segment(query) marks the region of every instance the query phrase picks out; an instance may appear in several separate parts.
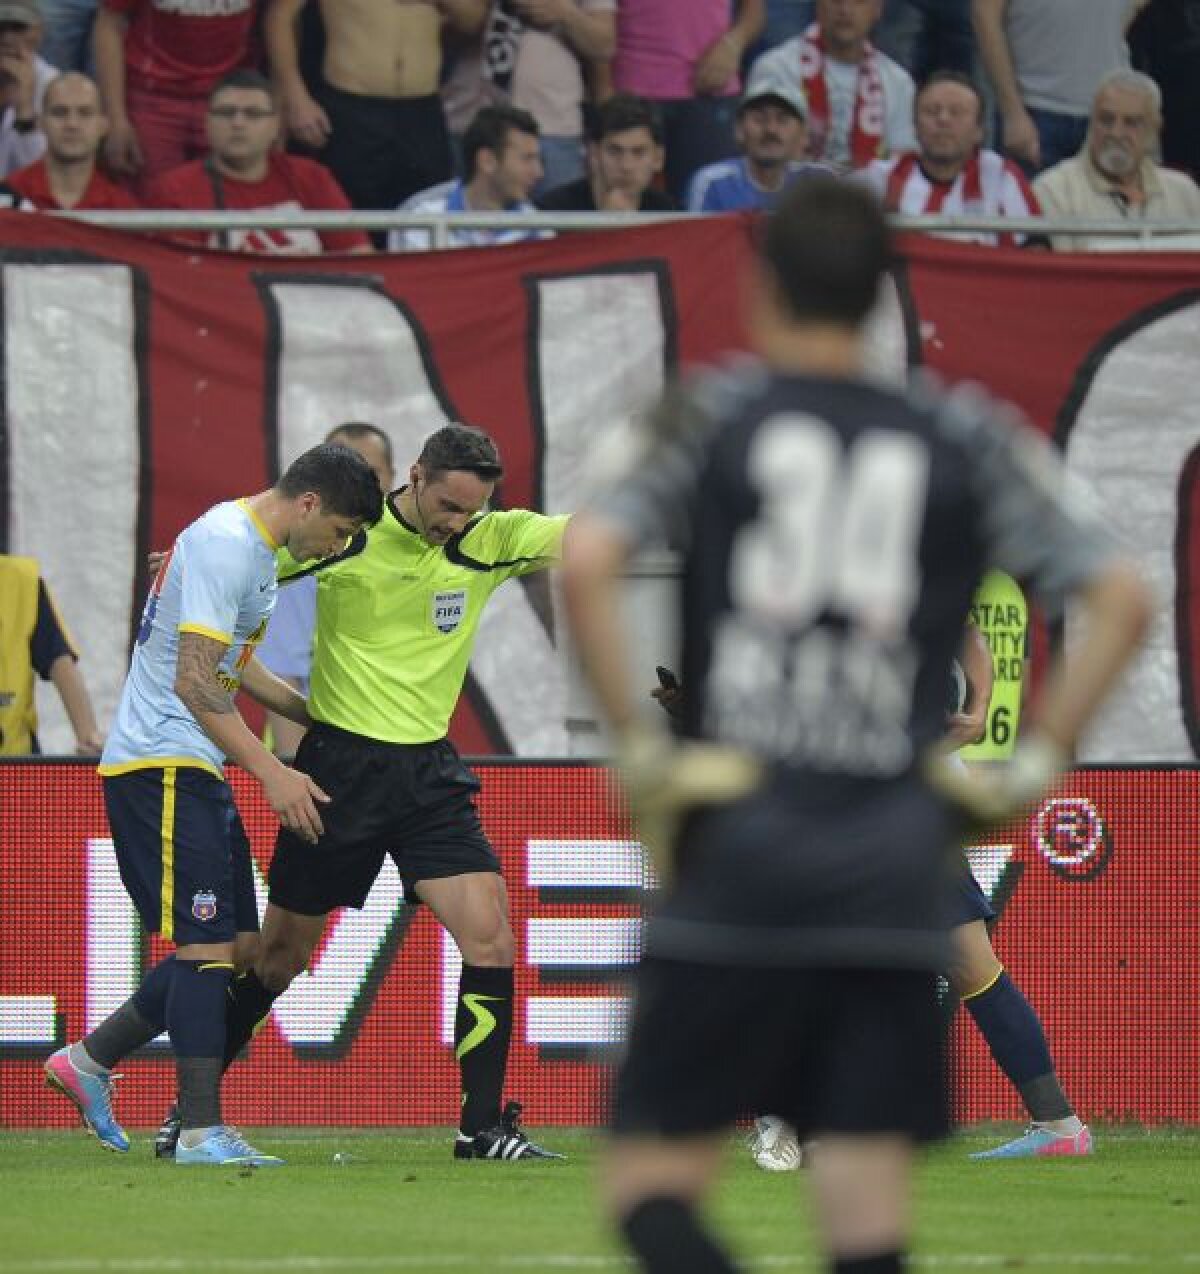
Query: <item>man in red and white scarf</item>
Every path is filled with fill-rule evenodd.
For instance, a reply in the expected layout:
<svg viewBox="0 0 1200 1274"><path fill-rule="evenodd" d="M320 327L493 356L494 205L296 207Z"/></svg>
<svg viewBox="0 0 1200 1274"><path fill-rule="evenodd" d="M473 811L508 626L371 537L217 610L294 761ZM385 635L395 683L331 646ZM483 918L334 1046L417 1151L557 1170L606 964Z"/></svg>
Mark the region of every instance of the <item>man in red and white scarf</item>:
<svg viewBox="0 0 1200 1274"><path fill-rule="evenodd" d="M868 167L863 177L877 190L889 210L912 215L933 214L1025 217L1040 214L1038 201L1019 166L994 151L982 148L985 106L977 89L966 76L948 71L933 74L916 95L914 115L918 149L887 160L877 160ZM1015 244L1025 241L1021 235L959 232L951 237L987 244Z"/></svg>
<svg viewBox="0 0 1200 1274"><path fill-rule="evenodd" d="M816 21L808 30L765 53L755 64L752 75L767 74L792 81L802 89L808 102L809 156L844 171L863 169L871 162L916 147L912 126L913 80L905 69L872 46L867 37L880 18L883 0L816 0Z"/></svg>

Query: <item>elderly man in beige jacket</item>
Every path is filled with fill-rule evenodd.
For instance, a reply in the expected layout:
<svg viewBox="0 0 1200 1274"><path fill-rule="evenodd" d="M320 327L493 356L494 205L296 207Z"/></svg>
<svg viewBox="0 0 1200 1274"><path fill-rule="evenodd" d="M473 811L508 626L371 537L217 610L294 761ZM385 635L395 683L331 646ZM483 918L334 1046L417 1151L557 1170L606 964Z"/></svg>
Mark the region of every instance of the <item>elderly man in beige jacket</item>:
<svg viewBox="0 0 1200 1274"><path fill-rule="evenodd" d="M1082 151L1039 175L1032 186L1046 216L1095 220L1166 221L1196 219L1195 235L1200 239L1200 189L1188 175L1162 168L1154 158L1161 121L1161 93L1153 79L1133 70L1116 70L1102 79L1093 101L1087 138ZM1137 247L1137 241L1054 235L1052 241L1055 250L1066 251L1115 246Z"/></svg>

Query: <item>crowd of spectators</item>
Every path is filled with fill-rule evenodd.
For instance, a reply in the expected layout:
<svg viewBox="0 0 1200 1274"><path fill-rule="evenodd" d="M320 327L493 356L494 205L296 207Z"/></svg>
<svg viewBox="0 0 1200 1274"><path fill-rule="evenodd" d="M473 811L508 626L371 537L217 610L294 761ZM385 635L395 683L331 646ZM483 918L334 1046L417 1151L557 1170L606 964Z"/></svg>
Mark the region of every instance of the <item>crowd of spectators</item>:
<svg viewBox="0 0 1200 1274"><path fill-rule="evenodd" d="M891 208L904 212L1179 219L1200 216L1194 58L1200 47L1200 0L547 0L73 0L0 0L0 194L15 207L464 211L723 211L770 208L786 187L815 170L850 173L874 185ZM371 251L367 235L288 231L191 236L211 246L272 252ZM455 229L449 245L509 242L538 232ZM374 244L400 250L430 247L428 231L394 231Z"/></svg>

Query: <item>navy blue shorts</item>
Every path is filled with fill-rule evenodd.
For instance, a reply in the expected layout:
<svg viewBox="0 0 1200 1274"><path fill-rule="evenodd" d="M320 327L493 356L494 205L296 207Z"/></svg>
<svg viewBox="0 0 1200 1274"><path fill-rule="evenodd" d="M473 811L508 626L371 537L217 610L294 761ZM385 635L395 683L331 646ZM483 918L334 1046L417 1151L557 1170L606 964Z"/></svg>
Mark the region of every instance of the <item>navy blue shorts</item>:
<svg viewBox="0 0 1200 1274"><path fill-rule="evenodd" d="M953 928L976 920L993 921L997 914L972 872L964 854L961 872L951 886L948 901L948 927Z"/></svg>
<svg viewBox="0 0 1200 1274"><path fill-rule="evenodd" d="M104 799L121 877L146 929L180 946L232 941L237 932L258 931L259 925L249 844L228 784L194 766L146 768L103 778Z"/></svg>

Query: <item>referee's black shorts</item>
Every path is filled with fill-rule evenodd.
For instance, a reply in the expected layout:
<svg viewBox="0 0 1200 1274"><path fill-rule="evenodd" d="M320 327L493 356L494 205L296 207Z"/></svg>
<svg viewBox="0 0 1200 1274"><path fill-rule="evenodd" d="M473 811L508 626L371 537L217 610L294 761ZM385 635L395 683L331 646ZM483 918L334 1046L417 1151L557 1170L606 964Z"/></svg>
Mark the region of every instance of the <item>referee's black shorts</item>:
<svg viewBox="0 0 1200 1274"><path fill-rule="evenodd" d="M447 739L413 745L381 742L319 723L307 732L296 755L295 767L308 775L333 799L319 808L325 831L315 846L281 827L269 873L269 900L277 906L303 915L320 915L342 906L361 908L388 854L400 870L407 901L417 902L414 886L419 881L479 872L501 872L500 863L484 833L473 799L481 784Z"/></svg>
<svg viewBox="0 0 1200 1274"><path fill-rule="evenodd" d="M801 1135L900 1133L922 1143L944 1136L949 1126L943 1031L934 973L908 970L732 967L647 958L638 971L627 1049L616 1078L611 1127L617 1135L679 1137L717 1132L746 1115L773 1114L786 1118Z"/></svg>

